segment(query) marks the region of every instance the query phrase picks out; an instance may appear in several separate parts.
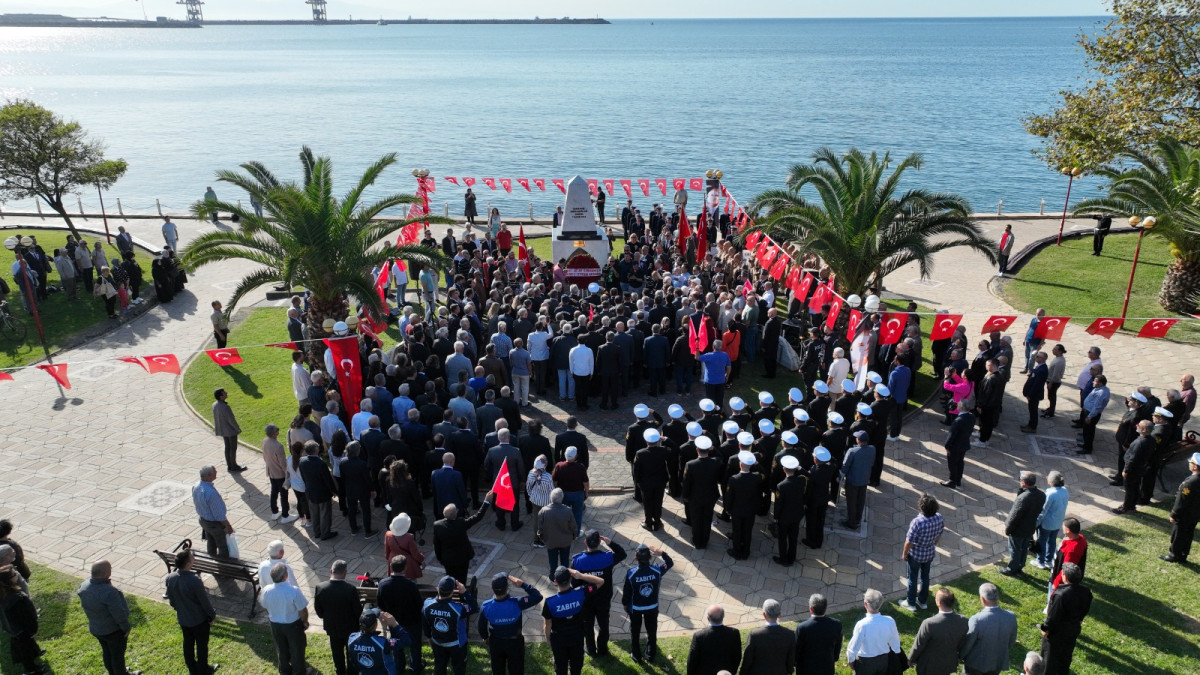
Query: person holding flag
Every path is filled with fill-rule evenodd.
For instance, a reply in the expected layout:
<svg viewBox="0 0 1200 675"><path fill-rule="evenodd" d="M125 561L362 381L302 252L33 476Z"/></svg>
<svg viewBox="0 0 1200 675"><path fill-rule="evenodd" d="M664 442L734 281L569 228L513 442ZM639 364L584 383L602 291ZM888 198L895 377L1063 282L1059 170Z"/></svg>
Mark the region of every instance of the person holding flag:
<svg viewBox="0 0 1200 675"><path fill-rule="evenodd" d="M523 229L523 224L519 228L518 259L526 282L531 280L530 258Z"/></svg>
<svg viewBox="0 0 1200 675"><path fill-rule="evenodd" d="M516 507L517 501L517 492L512 479L513 475L523 477L527 475L523 460L518 448L511 444L511 431L506 428L496 431L498 444L487 451L484 461L485 474L493 480L492 490L495 494L496 526L501 531L505 530L505 511L509 512L510 526L515 533L524 525L519 518L519 511Z"/></svg>

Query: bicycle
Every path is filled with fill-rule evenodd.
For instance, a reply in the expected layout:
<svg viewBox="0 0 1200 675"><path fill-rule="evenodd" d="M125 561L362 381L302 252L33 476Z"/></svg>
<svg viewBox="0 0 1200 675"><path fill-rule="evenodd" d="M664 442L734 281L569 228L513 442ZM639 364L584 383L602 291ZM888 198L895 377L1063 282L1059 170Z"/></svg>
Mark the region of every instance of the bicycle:
<svg viewBox="0 0 1200 675"><path fill-rule="evenodd" d="M0 334L6 335L11 334L15 341L20 342L24 341L27 333L27 328L24 323L10 312L8 302L0 300Z"/></svg>

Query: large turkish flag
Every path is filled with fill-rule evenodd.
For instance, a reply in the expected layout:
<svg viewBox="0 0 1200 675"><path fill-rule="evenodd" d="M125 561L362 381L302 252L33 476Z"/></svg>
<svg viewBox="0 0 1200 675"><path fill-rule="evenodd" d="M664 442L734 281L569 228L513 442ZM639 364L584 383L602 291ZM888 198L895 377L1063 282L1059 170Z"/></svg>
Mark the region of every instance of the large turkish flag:
<svg viewBox="0 0 1200 675"><path fill-rule="evenodd" d="M511 511L515 508L516 502L515 492L512 483L512 479L507 464L507 459L504 459L492 487L494 494L495 503L494 506L498 509L505 511Z"/></svg>
<svg viewBox="0 0 1200 675"><path fill-rule="evenodd" d="M344 406L351 417L359 412L359 405L363 392L358 341L356 337L350 336L342 338L330 338L322 340L332 352L332 360L337 370L337 381L340 386Z"/></svg>

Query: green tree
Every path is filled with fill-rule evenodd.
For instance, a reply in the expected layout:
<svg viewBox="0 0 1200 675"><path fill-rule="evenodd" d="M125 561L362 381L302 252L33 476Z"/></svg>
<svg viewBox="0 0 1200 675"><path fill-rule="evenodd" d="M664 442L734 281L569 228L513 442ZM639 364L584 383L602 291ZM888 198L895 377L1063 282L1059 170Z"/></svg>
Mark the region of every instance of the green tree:
<svg viewBox="0 0 1200 675"><path fill-rule="evenodd" d="M0 107L0 201L33 197L42 200L63 219L73 234L79 236L63 202L65 196L93 186L108 190L127 171L127 163L122 159L108 160L104 158L104 144L91 139L77 122L66 122L52 112L28 100L17 100Z"/></svg>
<svg viewBox="0 0 1200 675"><path fill-rule="evenodd" d="M1040 154L1050 167L1098 167L1108 164L1123 150L1151 151L1158 138L1169 136L1196 145L1200 140L1200 0L1109 0L1113 16L1106 26L1094 35L1081 34L1079 42L1086 55L1087 69L1080 89L1060 92L1061 100L1050 113L1028 116L1024 121L1027 131L1044 139Z"/></svg>
<svg viewBox="0 0 1200 675"><path fill-rule="evenodd" d="M861 294L904 265L916 262L924 279L932 272L934 254L951 248L968 247L984 255L991 263L997 260L996 247L970 219L971 207L962 196L916 189L897 195L898 185L906 169L920 170L922 159L918 153L907 156L889 175L890 155L886 153L881 157L852 149L840 157L827 147L814 152L812 164L796 164L787 172L786 189L766 191L755 197L749 209L756 215L754 227L746 231L760 230L778 243L791 245L802 254L815 253L835 274L837 290L845 294ZM817 199L812 201L801 194L804 187L815 191Z"/></svg>
<svg viewBox="0 0 1200 675"><path fill-rule="evenodd" d="M1148 232L1168 240L1174 260L1168 267L1159 292L1158 301L1165 309L1189 314L1195 309L1197 295L1200 291L1200 149L1186 145L1174 139L1163 139L1156 144L1153 154L1130 149L1118 157L1128 162L1136 162L1139 166L1125 170L1101 169L1097 173L1109 181L1107 197L1085 200L1075 206L1075 215L1091 215L1105 213L1122 216L1155 217L1155 226Z"/></svg>
<svg viewBox="0 0 1200 675"><path fill-rule="evenodd" d="M418 196L394 193L363 205L363 194L375 183L386 168L397 162L395 153L385 155L366 170L358 182L341 200L333 194L332 162L326 157L315 158L307 146L299 153L304 174L303 183L279 181L262 163L250 162L240 165L245 173L226 170L217 172L217 179L243 189L263 206L264 218L229 202L201 200L193 205L193 213L202 220L215 212L231 212L240 218L239 230L208 232L191 241L180 254L184 265L197 268L215 262L239 258L256 264L258 268L241 279L225 308L228 314L246 294L267 284L300 285L312 293L307 320L312 340L327 336L322 324L328 317L339 321L351 312L350 299L382 313L382 303L374 288L371 269L391 259L403 259L416 268L428 265L440 270L449 265L441 251L421 245L398 246L390 240L405 226L415 222L446 223L448 219L433 216L410 219L378 220L384 210L418 203Z"/></svg>

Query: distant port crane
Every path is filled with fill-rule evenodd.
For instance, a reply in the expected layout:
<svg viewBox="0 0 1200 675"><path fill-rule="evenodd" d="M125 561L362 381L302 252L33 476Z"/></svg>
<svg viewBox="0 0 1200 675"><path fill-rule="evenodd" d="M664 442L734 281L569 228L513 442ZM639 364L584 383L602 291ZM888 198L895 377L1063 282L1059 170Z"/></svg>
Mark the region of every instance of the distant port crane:
<svg viewBox="0 0 1200 675"><path fill-rule="evenodd" d="M203 22L202 4L206 4L201 0L178 0L176 4L185 6L188 22Z"/></svg>
<svg viewBox="0 0 1200 675"><path fill-rule="evenodd" d="M326 0L306 0L306 4L312 6L313 22L323 22L327 21L327 12L326 8L327 2Z"/></svg>

